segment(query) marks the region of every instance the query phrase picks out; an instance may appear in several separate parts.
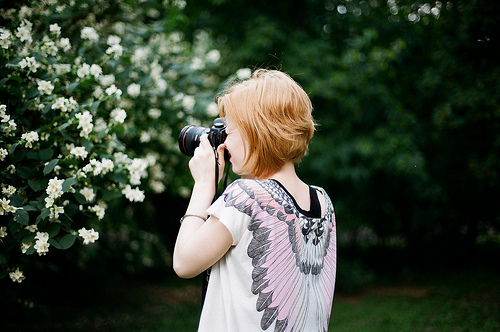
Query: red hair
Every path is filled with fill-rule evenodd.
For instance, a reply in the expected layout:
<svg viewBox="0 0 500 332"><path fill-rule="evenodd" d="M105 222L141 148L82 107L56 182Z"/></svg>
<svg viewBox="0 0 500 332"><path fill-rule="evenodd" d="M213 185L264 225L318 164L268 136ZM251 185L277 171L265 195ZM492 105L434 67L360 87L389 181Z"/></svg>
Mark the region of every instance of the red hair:
<svg viewBox="0 0 500 332"><path fill-rule="evenodd" d="M242 135L247 139L249 151L245 151L246 158L245 162L255 178L267 178L276 172L288 161L298 163L306 153L311 139L315 130L315 125L312 115L312 104L307 94L290 76L280 71L260 69L254 72L250 79L234 84L224 93L217 100L221 117L228 117L232 119Z"/></svg>

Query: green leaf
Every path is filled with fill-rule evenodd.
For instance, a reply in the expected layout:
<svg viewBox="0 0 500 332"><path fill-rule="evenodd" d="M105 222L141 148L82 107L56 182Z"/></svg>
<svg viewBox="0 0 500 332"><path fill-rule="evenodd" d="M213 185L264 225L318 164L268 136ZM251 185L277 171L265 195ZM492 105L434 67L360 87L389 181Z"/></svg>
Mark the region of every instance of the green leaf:
<svg viewBox="0 0 500 332"><path fill-rule="evenodd" d="M102 101L98 100L96 101L92 104L90 111L92 112L95 112L99 106L101 102Z"/></svg>
<svg viewBox="0 0 500 332"><path fill-rule="evenodd" d="M14 153L10 154L11 159L14 164L15 164L23 160L26 155L26 153L25 149L21 147L22 148L16 149L16 151Z"/></svg>
<svg viewBox="0 0 500 332"><path fill-rule="evenodd" d="M0 264L5 264L7 261L4 255L0 254Z"/></svg>
<svg viewBox="0 0 500 332"><path fill-rule="evenodd" d="M68 93L72 93L76 87L77 87L79 83L78 82L74 82L74 83L69 84L67 89Z"/></svg>
<svg viewBox="0 0 500 332"><path fill-rule="evenodd" d="M23 210L28 211L35 211L38 209L34 206L30 205L26 205L22 207Z"/></svg>
<svg viewBox="0 0 500 332"><path fill-rule="evenodd" d="M81 204L87 204L86 198L81 194L77 192L77 193L74 194L77 201Z"/></svg>
<svg viewBox="0 0 500 332"><path fill-rule="evenodd" d="M35 236L35 233L31 233L29 234L22 239L22 243L27 244L33 241Z"/></svg>
<svg viewBox="0 0 500 332"><path fill-rule="evenodd" d="M38 191L42 190L46 188L48 183L48 179L38 179L36 180L28 180L28 184L34 191Z"/></svg>
<svg viewBox="0 0 500 332"><path fill-rule="evenodd" d="M34 253L35 251L34 244L32 244L27 250L25 253L26 255L30 255Z"/></svg>
<svg viewBox="0 0 500 332"><path fill-rule="evenodd" d="M0 80L0 88L10 79L8 78L4 78Z"/></svg>
<svg viewBox="0 0 500 332"><path fill-rule="evenodd" d="M9 154L13 154L15 150L19 143L15 143L11 145L8 150L9 152Z"/></svg>
<svg viewBox="0 0 500 332"><path fill-rule="evenodd" d="M57 249L62 249L60 244L55 239L51 238L47 241L47 242L53 246Z"/></svg>
<svg viewBox="0 0 500 332"><path fill-rule="evenodd" d="M101 131L100 131L98 135L98 139L102 139L108 132L108 131L109 130L105 129Z"/></svg>
<svg viewBox="0 0 500 332"><path fill-rule="evenodd" d="M54 150L50 148L45 148L47 149L40 150L40 160L44 161L44 162L48 160L53 156L54 152Z"/></svg>
<svg viewBox="0 0 500 332"><path fill-rule="evenodd" d="M47 104L44 108L42 112L42 114L46 115L52 108L52 103L48 103L50 104Z"/></svg>
<svg viewBox="0 0 500 332"><path fill-rule="evenodd" d="M10 220L8 225L9 229L13 234L18 232L21 227L20 224L19 224L13 220Z"/></svg>
<svg viewBox="0 0 500 332"><path fill-rule="evenodd" d="M85 147L86 151L90 152L92 149L94 145L93 144L91 141L87 140L88 141L83 142L83 146Z"/></svg>
<svg viewBox="0 0 500 332"><path fill-rule="evenodd" d="M33 88L29 89L26 93L26 99L30 99L34 98L39 95L40 95L40 91L36 88Z"/></svg>
<svg viewBox="0 0 500 332"><path fill-rule="evenodd" d="M28 212L23 209L17 209L15 213L15 217L18 223L22 225L28 225L29 223L29 217Z"/></svg>
<svg viewBox="0 0 500 332"><path fill-rule="evenodd" d="M51 238L56 236L59 233L61 226L59 223L50 223L46 230L47 232Z"/></svg>
<svg viewBox="0 0 500 332"><path fill-rule="evenodd" d="M76 178L69 178L65 180L64 181L62 185L62 190L63 192L67 192L71 187L73 185L78 182Z"/></svg>
<svg viewBox="0 0 500 332"><path fill-rule="evenodd" d="M103 194L102 199L105 201L109 201L122 196L122 194L120 191L116 190L105 190L107 191L103 191Z"/></svg>
<svg viewBox="0 0 500 332"><path fill-rule="evenodd" d="M18 166L16 169L16 171L19 177L20 177L23 179L29 179L34 177L34 173L32 169L32 168L25 166Z"/></svg>
<svg viewBox="0 0 500 332"><path fill-rule="evenodd" d="M17 193L12 195L11 194L10 200L11 205L15 207L21 207L23 205L23 201L21 197Z"/></svg>
<svg viewBox="0 0 500 332"><path fill-rule="evenodd" d="M35 224L39 224L40 221L45 219L49 216L50 212L51 211L47 208L43 208L41 211L40 215L37 218L35 222Z"/></svg>
<svg viewBox="0 0 500 332"><path fill-rule="evenodd" d="M59 240L60 248L64 250L70 248L75 242L77 236L72 234L66 234Z"/></svg>
<svg viewBox="0 0 500 332"><path fill-rule="evenodd" d="M56 166L60 159L53 159L45 166L43 171L44 175L46 175L50 173L54 168Z"/></svg>
<svg viewBox="0 0 500 332"><path fill-rule="evenodd" d="M30 151L27 152L26 155L28 159L39 160L40 157L39 152L30 150Z"/></svg>

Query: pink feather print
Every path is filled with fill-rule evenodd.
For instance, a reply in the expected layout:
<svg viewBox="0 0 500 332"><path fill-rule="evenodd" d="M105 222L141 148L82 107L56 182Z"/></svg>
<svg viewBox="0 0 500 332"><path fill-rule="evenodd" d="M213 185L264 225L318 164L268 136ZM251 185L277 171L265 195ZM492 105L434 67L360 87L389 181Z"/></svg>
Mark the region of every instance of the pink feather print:
<svg viewBox="0 0 500 332"><path fill-rule="evenodd" d="M247 251L248 255L252 260L253 267L251 291L258 296L256 306L257 312L262 312L261 326L265 331L276 321L274 331L315 331L322 332L327 331L331 308L335 282L336 264L336 237L335 216L332 205L327 195L323 192L328 204L326 216L319 218L312 218L304 216L296 209L291 200L274 181L239 180L226 194L226 206L232 206L253 218L247 228L254 234Z"/></svg>

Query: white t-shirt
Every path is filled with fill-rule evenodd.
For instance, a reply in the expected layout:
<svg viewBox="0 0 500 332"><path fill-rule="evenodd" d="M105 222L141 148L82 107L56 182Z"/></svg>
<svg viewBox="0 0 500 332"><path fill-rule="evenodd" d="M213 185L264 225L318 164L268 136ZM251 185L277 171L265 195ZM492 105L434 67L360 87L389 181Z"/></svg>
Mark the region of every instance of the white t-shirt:
<svg viewBox="0 0 500 332"><path fill-rule="evenodd" d="M314 332L327 331L334 293L336 266L336 230L334 209L328 196L323 189L316 187L325 197L327 204L326 214L320 218L308 217L294 205L293 200L275 181L239 180L233 182L207 211L211 215L216 216L229 230L233 239L233 246L220 261L212 267L206 296L199 324L199 332L301 331Z"/></svg>

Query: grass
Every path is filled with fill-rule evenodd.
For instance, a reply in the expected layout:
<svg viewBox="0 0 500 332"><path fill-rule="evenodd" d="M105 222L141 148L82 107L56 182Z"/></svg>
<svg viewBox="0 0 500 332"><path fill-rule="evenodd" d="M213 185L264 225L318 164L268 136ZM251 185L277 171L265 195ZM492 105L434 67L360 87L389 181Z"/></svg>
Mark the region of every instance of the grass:
<svg viewBox="0 0 500 332"><path fill-rule="evenodd" d="M336 292L329 331L399 331L500 331L500 283L496 274L490 271L466 271L466 272L421 276L397 282L379 282L352 293ZM120 281L106 287L94 286L90 288L71 290L58 290L59 295L52 298L50 303L37 302L32 309L26 308L24 317L20 316L4 325L3 331L60 331L196 331L199 315L200 288L198 280L187 281L172 277L166 277L161 281ZM72 296L61 296L67 291Z"/></svg>

